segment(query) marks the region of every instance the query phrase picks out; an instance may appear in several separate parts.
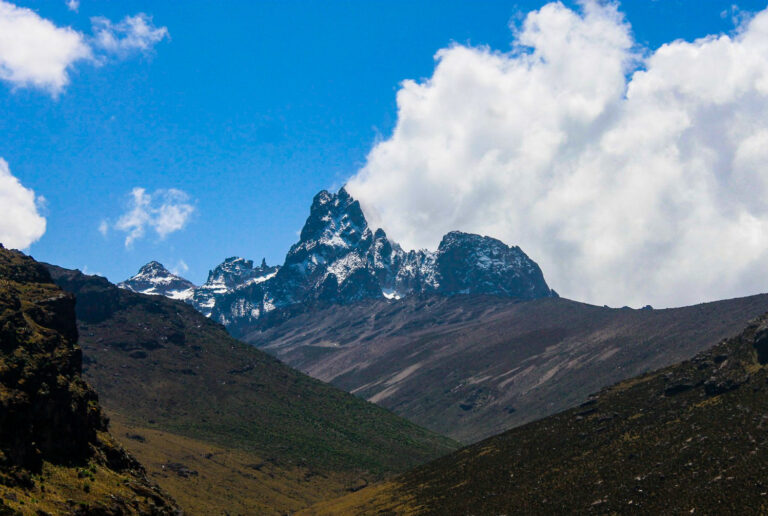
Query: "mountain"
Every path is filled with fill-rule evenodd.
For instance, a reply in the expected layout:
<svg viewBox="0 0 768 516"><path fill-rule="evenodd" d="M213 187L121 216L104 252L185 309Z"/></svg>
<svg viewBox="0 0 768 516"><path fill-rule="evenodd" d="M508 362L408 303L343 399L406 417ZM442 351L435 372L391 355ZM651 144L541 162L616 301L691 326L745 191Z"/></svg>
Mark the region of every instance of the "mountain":
<svg viewBox="0 0 768 516"><path fill-rule="evenodd" d="M445 235L436 251L416 250L406 252L381 229L371 230L359 204L343 187L335 194L323 190L315 196L298 242L289 250L282 266L268 266L263 259L260 267L254 267L252 261L237 257L228 258L208 274L208 280L199 288L171 273L157 262L147 263L137 275L117 285L135 292L160 295L189 302L202 313L227 326L232 334L241 335L266 316L279 320L294 311L319 305L344 305L367 299L400 299L411 295L428 294L450 295L484 293L524 300L558 296L547 285L540 268L518 246L510 247L498 240L489 237L455 231Z"/></svg>
<svg viewBox="0 0 768 516"><path fill-rule="evenodd" d="M174 299L191 300L195 292L195 285L189 281L168 271L163 265L156 261L152 261L141 267L136 275L118 284L119 287L136 292L151 295L160 295Z"/></svg>
<svg viewBox="0 0 768 516"><path fill-rule="evenodd" d="M263 326L253 326L242 338L294 367L356 395L379 404L416 423L467 444L585 402L589 394L607 385L690 358L723 338L736 334L750 319L768 311L768 294L664 310L597 307L560 298L544 298L523 302L513 298L485 295L439 296L422 294L408 296L395 303L384 299L367 300L347 305L297 309L280 320L262 320Z"/></svg>
<svg viewBox="0 0 768 516"><path fill-rule="evenodd" d="M315 196L298 242L291 247L281 268L268 280L232 289L216 298L210 316L227 326L233 334L241 334L270 312L291 307L307 307L332 304L343 305L366 299L402 298L420 294L452 295L474 293L485 293L525 300L557 296L546 283L539 267L518 247L510 247L493 238L458 232L446 234L435 252L424 250L406 252L397 244L391 241L382 229L373 230L369 227L359 203L342 187L336 195L323 190Z"/></svg>
<svg viewBox="0 0 768 516"><path fill-rule="evenodd" d="M78 333L75 320L75 299L54 285L47 270L29 257L17 251L6 250L0 244L0 514L176 514L178 510L174 502L147 479L143 468L116 443L108 431L108 421L103 414L96 394L81 377L82 355L77 345Z"/></svg>
<svg viewBox="0 0 768 516"><path fill-rule="evenodd" d="M365 489L347 497L309 510L305 514L581 514L763 514L768 506L768 433L768 314L751 322L743 332L682 363L619 383L598 393L581 406L503 433L409 472L391 482Z"/></svg>
<svg viewBox="0 0 768 516"><path fill-rule="evenodd" d="M206 282L194 291L191 302L193 306L206 316L210 316L217 297L249 285L263 282L274 276L280 267L275 266L268 266L264 259L259 267L253 267L253 261L238 257L231 257L226 259L214 269L210 271Z"/></svg>
<svg viewBox="0 0 768 516"><path fill-rule="evenodd" d="M251 514L287 514L327 496L338 495L437 457L458 447L456 443L408 422L386 410L293 370L269 355L228 335L225 328L181 301L139 294L114 286L104 278L48 266L57 284L77 297L77 314L85 365L84 376L99 390L104 407L121 430L124 445L144 460L155 480L172 494L189 513L206 514L210 511Z"/></svg>

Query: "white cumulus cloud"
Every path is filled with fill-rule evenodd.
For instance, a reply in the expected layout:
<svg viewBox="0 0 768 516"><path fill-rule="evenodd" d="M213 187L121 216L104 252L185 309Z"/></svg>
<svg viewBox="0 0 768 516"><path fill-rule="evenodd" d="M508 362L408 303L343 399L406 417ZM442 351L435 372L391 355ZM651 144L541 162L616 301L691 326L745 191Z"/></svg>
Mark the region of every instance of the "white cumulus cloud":
<svg viewBox="0 0 768 516"><path fill-rule="evenodd" d="M184 228L195 210L188 194L178 189L161 189L149 194L144 188L136 187L131 192L127 211L115 222L114 228L127 234L125 241L125 247L131 247L135 241L145 236L148 229L153 231L162 240L168 235ZM105 226L101 224L100 231ZM106 235L106 228L102 233Z"/></svg>
<svg viewBox="0 0 768 516"><path fill-rule="evenodd" d="M93 35L87 35L68 27L60 27L31 10L0 0L0 81L5 81L15 88L30 87L45 90L53 96L60 94L69 82L72 69L78 62L103 63L110 57L122 58L136 51L146 52L169 35L167 28L154 26L150 17L142 13L127 17L115 24L103 17L92 18ZM67 4L70 9L77 10L78 2L70 0Z"/></svg>
<svg viewBox="0 0 768 516"><path fill-rule="evenodd" d="M91 48L86 42L84 35L70 28L58 27L29 9L19 7L0 0L0 79L8 82L17 87L37 87L57 95L69 82L69 69L76 61L92 58Z"/></svg>
<svg viewBox="0 0 768 516"><path fill-rule="evenodd" d="M424 82L404 81L397 95L398 120L392 136L371 149L365 166L348 182L348 191L361 200L367 215L408 248L434 247L445 232L457 229L490 235L520 246L541 265L549 284L564 296L598 304L671 306L768 291L768 24L768 10L747 19L730 35L707 36L692 42L673 41L653 51L639 49L616 5L587 1L577 12L554 2L528 14L509 52L457 45L438 51L433 76Z"/></svg>
<svg viewBox="0 0 768 516"><path fill-rule="evenodd" d="M38 212L38 200L33 191L23 186L16 177L12 175L6 161L0 158L0 243L9 248L24 249L40 238L46 230L46 219Z"/></svg>

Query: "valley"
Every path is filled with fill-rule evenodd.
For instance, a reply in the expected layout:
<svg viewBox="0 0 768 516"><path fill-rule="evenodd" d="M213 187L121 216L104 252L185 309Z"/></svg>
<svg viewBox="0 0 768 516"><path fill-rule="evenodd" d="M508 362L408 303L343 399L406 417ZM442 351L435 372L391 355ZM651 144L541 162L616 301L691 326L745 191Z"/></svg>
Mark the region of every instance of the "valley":
<svg viewBox="0 0 768 516"><path fill-rule="evenodd" d="M766 415L768 411L768 314L753 320L741 333L681 363L627 380L600 391L580 406L500 434L408 472L393 481L368 488L335 501L322 503L299 514L314 515L437 514L763 514L768 508Z"/></svg>
<svg viewBox="0 0 768 516"><path fill-rule="evenodd" d="M390 1L121 2L0 0L0 516L347 516L768 515L768 8L765 0Z"/></svg>
<svg viewBox="0 0 768 516"><path fill-rule="evenodd" d="M339 494L402 471L459 447L457 443L406 421L392 413L289 368L267 354L230 337L223 328L183 302L159 296L137 294L110 284L106 279L48 265L56 284L77 296L78 327L83 355L83 375L98 391L106 411L125 429L119 437L126 447L145 459L154 479L170 492L181 494L178 501L190 500L187 490L197 485L196 493L209 499L225 485L233 493L225 497L230 507L258 506L263 513L277 514L307 506L321 495ZM168 462L179 463L200 473L183 478L161 469ZM223 466L204 457L210 453L222 453L229 458ZM194 514L204 514L196 503L183 509ZM143 436L144 441L130 439L126 434Z"/></svg>

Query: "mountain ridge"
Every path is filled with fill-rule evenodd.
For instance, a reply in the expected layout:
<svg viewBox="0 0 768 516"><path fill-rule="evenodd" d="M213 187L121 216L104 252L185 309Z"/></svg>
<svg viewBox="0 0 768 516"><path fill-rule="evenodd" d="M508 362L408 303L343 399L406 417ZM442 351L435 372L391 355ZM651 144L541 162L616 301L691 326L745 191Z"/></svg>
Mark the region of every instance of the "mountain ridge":
<svg viewBox="0 0 768 516"><path fill-rule="evenodd" d="M752 318L768 311L768 293L672 309L616 309L584 304L562 298L545 298L524 302L509 298L485 295L443 296L410 296L394 304L385 300L365 300L355 304L298 309L281 320L276 312L271 320L251 328L242 338L308 374L388 408L421 425L466 443L475 441L581 403L592 392L617 381L688 358L739 331Z"/></svg>
<svg viewBox="0 0 768 516"><path fill-rule="evenodd" d="M359 204L343 187L336 194L323 190L315 195L298 241L290 247L282 266L269 267L263 260L261 267L255 269L249 259L231 257L212 270L204 286L181 292L177 277L168 272L165 279L157 277L150 283L142 272L118 285L143 293L166 295L186 300L203 313L226 325L233 334L239 334L270 312L298 305L350 304L365 299L399 299L407 296L428 293L448 296L472 293L492 294L526 300L557 296L556 292L548 287L540 267L519 248L489 237L455 231L445 234L436 251L420 250L406 251L389 239L383 229L371 229ZM157 285L162 283L177 285L166 293Z"/></svg>

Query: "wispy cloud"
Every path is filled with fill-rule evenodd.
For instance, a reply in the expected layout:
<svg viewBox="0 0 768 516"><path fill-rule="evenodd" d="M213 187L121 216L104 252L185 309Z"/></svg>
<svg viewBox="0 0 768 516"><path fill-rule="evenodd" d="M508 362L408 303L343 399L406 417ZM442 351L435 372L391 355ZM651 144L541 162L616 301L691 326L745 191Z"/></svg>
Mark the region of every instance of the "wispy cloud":
<svg viewBox="0 0 768 516"><path fill-rule="evenodd" d="M116 24L103 17L92 18L93 35L84 34L69 27L60 27L31 10L0 0L0 79L15 88L36 88L46 91L56 98L70 82L70 74L76 63L85 62L100 65L110 58L124 58L137 51L146 53L157 43L168 37L168 28L154 26L151 17L142 13L126 17ZM70 0L67 4L70 9L76 10L79 4L74 0Z"/></svg>
<svg viewBox="0 0 768 516"><path fill-rule="evenodd" d="M69 10L75 12L77 12L79 8L79 4L80 4L79 0L66 0L66 5Z"/></svg>
<svg viewBox="0 0 768 516"><path fill-rule="evenodd" d="M178 189L161 189L149 194L144 188L136 187L131 191L127 210L115 223L112 227L117 230L127 233L125 247L131 247L135 241L144 237L149 229L153 232L162 240L168 235L184 228L195 210L188 194Z"/></svg>
<svg viewBox="0 0 768 516"><path fill-rule="evenodd" d="M158 43L169 36L167 27L157 27L153 25L151 16L141 13L134 16L128 16L118 23L114 23L103 17L95 17L91 19L93 27L93 46L111 54L124 56L136 51L145 52L150 50Z"/></svg>
<svg viewBox="0 0 768 516"><path fill-rule="evenodd" d="M179 260L176 264L176 265L171 268L171 272L176 275L181 276L187 272L188 272L189 268L189 267L184 260Z"/></svg>
<svg viewBox="0 0 768 516"><path fill-rule="evenodd" d="M482 47L455 45L439 51L433 76L423 82L405 81L397 95L398 121L391 137L373 147L362 170L348 183L349 192L360 199L366 213L406 247L434 247L445 232L457 229L488 234L520 246L540 263L551 286L565 296L596 303L668 306L768 291L765 269L768 258L768 63L768 11L760 12L737 27L732 35L713 35L691 42L673 41L654 51L638 48L629 26L613 2L586 1L573 11L557 1L530 13L519 28L513 28L514 50L505 53Z"/></svg>
<svg viewBox="0 0 768 516"><path fill-rule="evenodd" d="M39 208L46 201L41 197L36 197L33 191L23 186L17 178L12 175L7 162L0 157L0 204L2 215L0 219L0 241L5 247L24 249L37 240L43 235L46 229L46 220L39 212Z"/></svg>

